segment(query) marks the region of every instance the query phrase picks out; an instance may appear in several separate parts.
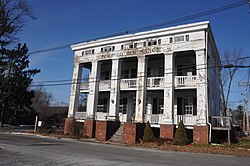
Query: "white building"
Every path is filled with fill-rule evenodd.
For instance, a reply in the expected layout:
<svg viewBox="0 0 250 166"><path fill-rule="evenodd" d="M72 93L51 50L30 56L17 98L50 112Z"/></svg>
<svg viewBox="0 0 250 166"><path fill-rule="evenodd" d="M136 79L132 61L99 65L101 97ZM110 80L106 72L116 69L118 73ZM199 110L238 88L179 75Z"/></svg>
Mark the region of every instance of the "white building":
<svg viewBox="0 0 250 166"><path fill-rule="evenodd" d="M129 122L136 123L150 122L152 126L160 128L163 124L175 126L182 120L187 128L191 129L195 126L210 126L209 117L215 115L219 115L219 102L220 104L219 90L220 60L209 22L200 22L189 24L125 35L113 37L72 45L72 49L74 52L74 61L73 82L71 90L70 105L67 118L80 120L91 119L95 121L119 121L123 123ZM87 105L86 112L78 112L79 93L86 93L87 97ZM89 71L89 77L88 81L82 81L82 73L83 69Z"/></svg>

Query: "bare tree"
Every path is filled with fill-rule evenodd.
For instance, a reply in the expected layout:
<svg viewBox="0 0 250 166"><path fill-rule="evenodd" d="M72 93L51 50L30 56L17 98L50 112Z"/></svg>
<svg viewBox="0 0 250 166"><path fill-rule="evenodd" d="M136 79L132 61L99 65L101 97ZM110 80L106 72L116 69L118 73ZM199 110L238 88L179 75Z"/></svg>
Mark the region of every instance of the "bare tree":
<svg viewBox="0 0 250 166"><path fill-rule="evenodd" d="M46 120L46 119L49 115L50 111L50 107L52 98L52 95L48 93L44 90L42 86L38 86L37 88L36 86L34 98L32 100L31 108L32 108L38 113L39 117L39 119L43 121Z"/></svg>
<svg viewBox="0 0 250 166"><path fill-rule="evenodd" d="M0 42L1 46L7 45L13 43L18 39L17 34L21 32L23 27L25 23L25 17L29 17L30 18L35 19L34 14L33 16L32 8L26 0L0 0Z"/></svg>
<svg viewBox="0 0 250 166"><path fill-rule="evenodd" d="M230 50L225 50L222 54L222 63L223 65L221 73L221 77L219 77L220 86L221 102L222 110L222 114L226 116L227 114L228 105L229 99L231 93L231 89L234 78L236 73L239 68L239 66L243 64L242 54L242 50L239 50L235 49L231 52Z"/></svg>

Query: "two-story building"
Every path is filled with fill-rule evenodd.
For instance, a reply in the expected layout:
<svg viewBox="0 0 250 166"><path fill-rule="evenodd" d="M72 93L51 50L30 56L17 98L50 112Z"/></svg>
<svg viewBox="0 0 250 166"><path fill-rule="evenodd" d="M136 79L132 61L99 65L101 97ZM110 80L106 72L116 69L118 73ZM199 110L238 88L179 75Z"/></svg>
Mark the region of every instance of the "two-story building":
<svg viewBox="0 0 250 166"><path fill-rule="evenodd" d="M84 131L86 136L95 137L100 140L106 140L110 138L121 124L124 130L124 141L128 143L135 141L139 138L145 122L149 121L153 127L160 129L160 137L173 139L175 130L181 120L183 121L186 128L192 130L194 142L201 143L208 143L211 136L211 131L210 116L219 115L220 105L219 88L220 64L220 60L214 39L209 22L207 21L171 27L107 38L71 45L74 52L74 65L73 78L70 99L70 104L68 112L68 117L65 122L65 133L68 133L71 125L76 120L84 122ZM85 93L87 96L86 112L78 112L79 93ZM88 70L88 80L82 81L82 75L85 74Z"/></svg>

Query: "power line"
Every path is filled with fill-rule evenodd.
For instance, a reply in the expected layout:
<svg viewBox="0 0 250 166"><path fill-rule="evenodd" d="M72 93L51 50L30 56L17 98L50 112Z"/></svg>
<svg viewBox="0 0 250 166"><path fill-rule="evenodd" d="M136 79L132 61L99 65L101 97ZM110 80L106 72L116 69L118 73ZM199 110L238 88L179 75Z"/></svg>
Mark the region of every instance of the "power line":
<svg viewBox="0 0 250 166"><path fill-rule="evenodd" d="M59 46L49 48L40 50L32 51L29 53L30 55L35 54L46 52L50 52L52 51L59 50L63 49L68 48L72 45L79 43L88 42L93 40L97 40L105 38L114 37L116 36L129 34L138 32L148 30L159 27L164 27L162 26L170 25L181 22L205 16L218 13L235 8L245 5L249 4L248 0L243 0L239 1L222 6L215 8L192 14L181 17L176 18L169 20L164 21L156 23L143 26L137 27L131 29L125 30L118 32L94 38L88 39L83 41L71 43Z"/></svg>

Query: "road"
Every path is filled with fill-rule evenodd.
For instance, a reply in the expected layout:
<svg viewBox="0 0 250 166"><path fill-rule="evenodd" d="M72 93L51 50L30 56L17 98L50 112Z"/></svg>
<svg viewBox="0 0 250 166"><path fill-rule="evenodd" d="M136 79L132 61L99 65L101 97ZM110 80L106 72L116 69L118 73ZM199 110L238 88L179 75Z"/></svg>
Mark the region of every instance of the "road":
<svg viewBox="0 0 250 166"><path fill-rule="evenodd" d="M29 166L58 165L63 166L61 165L98 166L108 165L128 166L132 165L155 166L159 165L172 166L183 166L190 165L194 166L209 165L218 165L223 166L238 165L242 166L250 164L250 158L244 157L237 157L220 155L192 153L178 152L164 151L152 149L130 147L117 145L84 142L75 140L69 140L53 138L48 138L36 136L16 134L0 133L0 165L9 166Z"/></svg>

